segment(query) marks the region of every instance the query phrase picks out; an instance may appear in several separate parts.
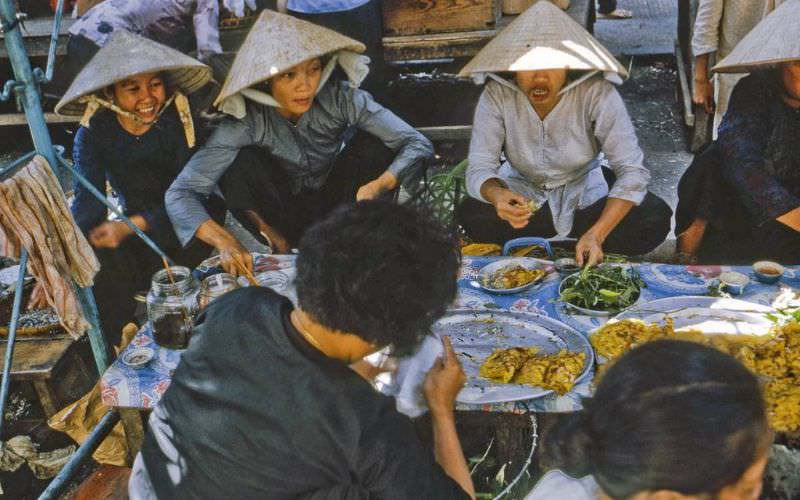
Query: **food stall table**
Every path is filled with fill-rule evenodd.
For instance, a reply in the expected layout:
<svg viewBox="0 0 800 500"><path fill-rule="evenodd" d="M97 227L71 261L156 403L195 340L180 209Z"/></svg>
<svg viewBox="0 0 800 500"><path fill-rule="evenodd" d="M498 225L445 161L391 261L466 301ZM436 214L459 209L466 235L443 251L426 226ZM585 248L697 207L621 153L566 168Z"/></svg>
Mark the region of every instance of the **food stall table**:
<svg viewBox="0 0 800 500"><path fill-rule="evenodd" d="M453 308L481 311L505 310L515 312L542 314L557 320L585 334L607 321L608 317L576 315L556 301L560 279L557 273L551 271L542 283L522 293L511 295L496 295L475 287L476 276L483 266L501 257L464 257L458 279L458 295ZM800 290L800 266L791 266L777 284L767 285L756 282L751 268L742 266L690 266L645 263L633 265L647 285L641 292L640 302L669 297L707 294L721 273L730 270L749 275L750 282L738 298L755 304L771 305L783 287ZM155 344L149 326L145 324L135 336L125 351L139 347L151 347L156 352L153 361L140 368L132 368L121 362L124 350L101 378L102 399L107 406L124 409L150 410L155 406L170 384L171 376L179 362L182 351L163 348ZM457 404L457 410L471 411L523 413L530 412L567 412L579 409L581 397L589 395L591 376L581 382L569 393L563 396L554 394L533 400L479 405ZM295 256L264 256L256 258L256 273L267 271L293 276ZM213 265L205 265L195 271L200 277L213 271ZM291 295L293 291L285 288L281 292Z"/></svg>

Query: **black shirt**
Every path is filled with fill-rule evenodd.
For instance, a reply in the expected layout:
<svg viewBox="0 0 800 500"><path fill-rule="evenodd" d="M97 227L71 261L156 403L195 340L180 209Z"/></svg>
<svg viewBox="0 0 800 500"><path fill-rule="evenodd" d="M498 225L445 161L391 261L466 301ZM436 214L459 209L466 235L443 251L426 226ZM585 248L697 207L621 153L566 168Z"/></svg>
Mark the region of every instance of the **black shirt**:
<svg viewBox="0 0 800 500"><path fill-rule="evenodd" d="M167 189L183 168L192 153L186 142L184 130L174 106L170 106L150 129L139 137L126 132L119 123L115 113L103 110L93 117L89 128L80 127L76 135L73 148L74 167L99 190L104 193L107 180L116 193L123 211L127 216L142 215L149 224L148 234L163 248L181 248L166 213L164 196ZM78 226L86 233L107 219L107 208L81 184L76 182L72 212Z"/></svg>
<svg viewBox="0 0 800 500"><path fill-rule="evenodd" d="M342 362L325 357L302 339L288 320L293 306L288 300L267 289L251 287L226 294L200 314L192 339L173 377L172 383L150 419L150 431L145 438L141 456L158 498L261 498L265 499L324 498L440 499L469 498L457 484L448 477L416 437L411 420L396 411L394 399L382 395Z"/></svg>

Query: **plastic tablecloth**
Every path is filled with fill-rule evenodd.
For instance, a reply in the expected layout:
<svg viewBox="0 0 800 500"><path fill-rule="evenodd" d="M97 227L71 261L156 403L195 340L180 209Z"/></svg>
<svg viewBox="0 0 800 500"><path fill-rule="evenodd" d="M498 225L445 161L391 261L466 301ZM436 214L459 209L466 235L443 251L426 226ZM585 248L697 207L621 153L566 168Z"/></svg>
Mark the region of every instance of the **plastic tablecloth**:
<svg viewBox="0 0 800 500"><path fill-rule="evenodd" d="M453 307L480 310L506 310L544 314L568 325L585 334L604 323L608 318L577 315L556 302L560 277L556 272L550 272L542 283L522 293L511 295L492 294L475 287L475 280L480 269L485 265L501 257L464 257L458 278L459 292ZM639 303L667 297L691 295L706 295L722 272L732 270L747 274L751 279L739 299L770 306L783 288L800 289L800 266L790 266L777 284L767 285L757 282L750 268L741 266L686 266L644 263L634 265L647 285L642 291ZM153 408L169 385L171 376L180 359L181 351L159 347L154 342L149 328L146 324L136 335L128 349L141 346L152 347L155 351L155 359L142 368L131 368L121 362L121 355L101 378L103 402L111 407ZM587 378L570 393L563 396L552 395L528 401L479 405L458 404L457 409L468 410L516 412L532 411L547 412L565 412L579 410L581 398L590 394L591 378ZM290 284L294 274L294 256L264 256L256 256L256 272L277 272L286 275L289 285L277 291L292 297L294 291ZM212 261L210 265L200 266L195 272L196 277L201 278L216 272ZM401 407L403 387L396 385L384 390L397 395Z"/></svg>

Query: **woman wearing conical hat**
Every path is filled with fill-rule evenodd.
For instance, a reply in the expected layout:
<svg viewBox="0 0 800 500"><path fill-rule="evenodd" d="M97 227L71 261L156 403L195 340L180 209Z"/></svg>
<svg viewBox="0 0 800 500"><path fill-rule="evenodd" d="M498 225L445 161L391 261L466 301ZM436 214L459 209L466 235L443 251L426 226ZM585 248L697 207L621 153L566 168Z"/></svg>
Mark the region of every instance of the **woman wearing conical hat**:
<svg viewBox="0 0 800 500"><path fill-rule="evenodd" d="M462 70L460 75L487 80L476 109L466 175L468 198L458 207L457 218L473 241L501 243L522 236L551 237L557 235L577 238L576 257L580 264L601 262L605 251L642 255L662 243L670 227L670 208L646 189L650 178L629 117L620 96L608 80L618 83L627 72L590 34L549 2L537 2L507 27ZM604 156L610 168L610 188L600 164Z"/></svg>
<svg viewBox="0 0 800 500"><path fill-rule="evenodd" d="M188 159L195 142L194 127L186 96L202 87L210 79L210 69L202 63L159 43L125 32L114 35L76 78L56 108L59 114L83 116L72 147L75 168L101 192L106 192L106 182L110 183L117 196L123 212L178 263L195 264L211 249L182 250L165 211L164 194ZM111 341L118 341L123 325L133 319L135 292L149 288L149 279L161 266L160 257L140 240L126 224L120 221L109 221L107 208L81 184L76 182L71 210L76 221L95 249L101 263L101 269L95 280L95 293L103 329Z"/></svg>
<svg viewBox="0 0 800 500"><path fill-rule="evenodd" d="M108 42L114 33L123 31L143 36L185 53L195 50L200 61L211 64L222 52L218 27L221 8L238 17L244 17L246 7L250 9L256 9L255 0L114 0L97 2L87 11L81 14L78 20L70 27L66 58L57 73L58 85L67 86L98 50Z"/></svg>
<svg viewBox="0 0 800 500"><path fill-rule="evenodd" d="M750 262L761 259L796 262L800 252L800 111L800 0L787 0L754 28L713 70L718 73L751 73L736 84L720 127L717 141L710 150L696 158L681 180L676 223L679 257L683 260L695 259L719 262ZM688 187L687 179L696 179Z"/></svg>
<svg viewBox="0 0 800 500"><path fill-rule="evenodd" d="M366 61L356 53L364 51L362 44L328 29L273 11L263 11L238 53L217 102L230 117L220 123L205 146L196 153L166 194L167 210L180 239L185 245L196 237L218 248L225 268L236 273L236 260L252 265L250 255L235 238L209 218L201 203L219 185L231 212L253 235L271 245L274 251L284 253L297 244L305 229L339 204L391 195L403 180L410 187L414 185L414 175L434 151L429 141L391 112L376 103L369 94L356 88L367 72ZM338 81L330 76L338 64L351 81ZM356 134L347 141L348 130L354 129Z"/></svg>

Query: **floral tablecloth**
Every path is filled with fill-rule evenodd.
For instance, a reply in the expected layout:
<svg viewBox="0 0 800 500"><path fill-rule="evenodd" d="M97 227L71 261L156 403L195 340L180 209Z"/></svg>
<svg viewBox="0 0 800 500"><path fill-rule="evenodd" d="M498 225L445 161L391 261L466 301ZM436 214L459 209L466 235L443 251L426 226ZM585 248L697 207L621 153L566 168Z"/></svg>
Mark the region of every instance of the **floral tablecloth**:
<svg viewBox="0 0 800 500"><path fill-rule="evenodd" d="M183 351L160 347L155 343L149 324L145 324L134 337L132 341L101 377L102 402L107 406L149 409L155 406L170 384L172 374L177 366ZM270 287L296 302L296 296L293 285L296 255L280 255L254 254L254 275L269 277ZM141 368L129 367L121 361L125 352L138 347L149 347L155 351L154 359ZM193 271L194 277L199 280L220 272L218 257L214 257L205 261Z"/></svg>
<svg viewBox="0 0 800 500"><path fill-rule="evenodd" d="M648 286L642 291L639 303L661 298L688 295L706 295L722 272L732 270L747 274L751 279L739 299L770 306L783 288L789 287L800 291L800 266L791 266L778 283L771 285L757 283L750 267L724 266L681 266L661 264L641 264L635 266ZM512 311L541 313L560 321L585 334L605 322L607 318L575 315L556 301L560 279L557 273L551 272L541 284L523 293L512 295L497 295L488 293L474 286L474 282L480 268L499 257L464 257L459 276L459 291L454 307L480 310L503 309ZM155 344L147 324L137 333L128 349L140 346L152 347L155 351L154 360L138 369L125 366L119 357L101 378L103 401L106 405L116 407L153 408L168 387L172 373L179 362L181 351L162 348ZM469 410L520 412L529 410L549 412L573 411L580 408L580 398L589 394L591 377L576 386L571 393L559 397L555 395L528 401L482 405L458 405L458 409ZM294 299L291 283L294 273L294 256L264 256L256 256L256 272L277 272L285 275L286 280L279 280L279 291ZM195 271L196 277L201 278L216 272L213 261ZM400 388L390 388L389 392L397 392Z"/></svg>

